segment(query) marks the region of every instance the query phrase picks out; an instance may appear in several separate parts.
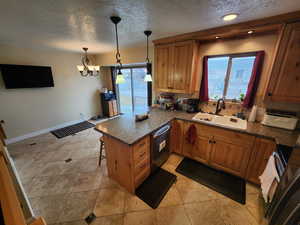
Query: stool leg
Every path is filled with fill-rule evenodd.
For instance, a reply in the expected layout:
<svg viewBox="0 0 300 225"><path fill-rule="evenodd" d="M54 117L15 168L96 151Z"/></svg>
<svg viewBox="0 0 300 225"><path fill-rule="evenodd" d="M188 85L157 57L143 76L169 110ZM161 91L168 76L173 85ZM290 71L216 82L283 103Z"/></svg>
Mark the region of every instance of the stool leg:
<svg viewBox="0 0 300 225"><path fill-rule="evenodd" d="M101 140L100 146L100 150L99 163L99 168L101 166L102 156L103 149L104 145L104 144Z"/></svg>

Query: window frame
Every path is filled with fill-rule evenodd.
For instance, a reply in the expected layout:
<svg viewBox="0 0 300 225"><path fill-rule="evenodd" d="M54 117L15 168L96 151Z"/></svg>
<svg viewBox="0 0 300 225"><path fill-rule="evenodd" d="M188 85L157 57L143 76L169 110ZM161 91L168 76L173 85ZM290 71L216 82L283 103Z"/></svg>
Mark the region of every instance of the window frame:
<svg viewBox="0 0 300 225"><path fill-rule="evenodd" d="M234 101L240 102L240 100L238 99L232 99L226 98L231 73L232 63L232 59L235 58L249 57L252 56L256 57L259 51L252 51L254 52L236 53L226 54L212 55L208 55L207 57L209 61L210 58L229 57L228 63L227 66L227 70L225 76L224 85L223 94L222 98L226 101L231 101L236 100ZM217 100L210 97L209 97L209 101L214 101ZM253 67L252 70L253 72ZM209 74L208 75L209 77Z"/></svg>
<svg viewBox="0 0 300 225"><path fill-rule="evenodd" d="M134 109L134 96L133 81L132 77L133 73L133 69L142 68L148 69L147 68L147 64L127 64L129 65L124 65L123 64L122 69L130 69L130 75L131 79L130 80L131 84L132 102L133 113L135 112ZM113 80L112 78L114 92L115 92L117 100L117 103L118 111L122 113L121 111L120 100L119 86L115 83L115 79L117 70L117 67L112 67L113 71L114 69L113 76ZM152 105L152 82L147 82L147 103L148 107L151 107Z"/></svg>

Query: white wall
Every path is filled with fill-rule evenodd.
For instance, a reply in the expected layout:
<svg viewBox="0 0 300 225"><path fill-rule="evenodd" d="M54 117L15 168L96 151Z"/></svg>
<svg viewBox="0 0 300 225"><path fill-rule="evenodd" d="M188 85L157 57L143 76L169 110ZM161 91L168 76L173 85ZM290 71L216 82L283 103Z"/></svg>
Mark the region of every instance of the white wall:
<svg viewBox="0 0 300 225"><path fill-rule="evenodd" d="M0 64L38 65L43 66L51 66L52 69L55 87L51 88L12 89L5 89L1 75L0 77L0 119L4 120L5 124L4 128L7 134L8 138L13 138L44 129L56 126L60 124L81 119L80 113L84 114L85 118L89 118L94 115L99 114L100 110L99 90L101 87L100 77L81 77L76 68L76 64L80 64L81 55L76 53L71 53L59 51L44 51L0 45Z"/></svg>

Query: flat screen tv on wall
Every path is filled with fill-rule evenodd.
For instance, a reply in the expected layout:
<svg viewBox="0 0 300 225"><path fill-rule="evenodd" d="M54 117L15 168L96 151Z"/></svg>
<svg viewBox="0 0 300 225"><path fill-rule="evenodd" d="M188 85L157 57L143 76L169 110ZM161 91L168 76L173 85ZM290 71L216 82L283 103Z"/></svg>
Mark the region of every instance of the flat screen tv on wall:
<svg viewBox="0 0 300 225"><path fill-rule="evenodd" d="M51 67L45 66L37 66L17 65L1 64L0 67L0 72L2 75L5 86L7 89L28 88L54 87L54 83L52 73Z"/></svg>

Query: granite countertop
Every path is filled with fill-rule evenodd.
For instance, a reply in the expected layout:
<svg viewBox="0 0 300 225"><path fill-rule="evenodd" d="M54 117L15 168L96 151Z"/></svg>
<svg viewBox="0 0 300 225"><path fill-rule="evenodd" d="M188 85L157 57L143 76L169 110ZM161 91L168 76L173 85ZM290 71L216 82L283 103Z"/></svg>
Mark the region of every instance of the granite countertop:
<svg viewBox="0 0 300 225"><path fill-rule="evenodd" d="M135 118L134 115L122 115L116 118L103 122L97 124L95 128L98 131L115 138L129 145L133 144L145 136L153 132L162 126L166 124L174 119L178 119L200 123L212 126L219 127L219 126L213 124L209 124L204 122L192 120L192 119L195 114L190 114L185 112L177 111L165 111L158 109L152 109L150 113L149 119L139 122L135 122ZM234 130L235 129L221 127L222 129L226 129L257 136L261 137L268 138L275 140L277 144L287 145L288 146L293 147L296 145L296 141L300 132L300 131L290 131L278 128L274 128L265 126L258 123L252 123L248 122L246 130Z"/></svg>

